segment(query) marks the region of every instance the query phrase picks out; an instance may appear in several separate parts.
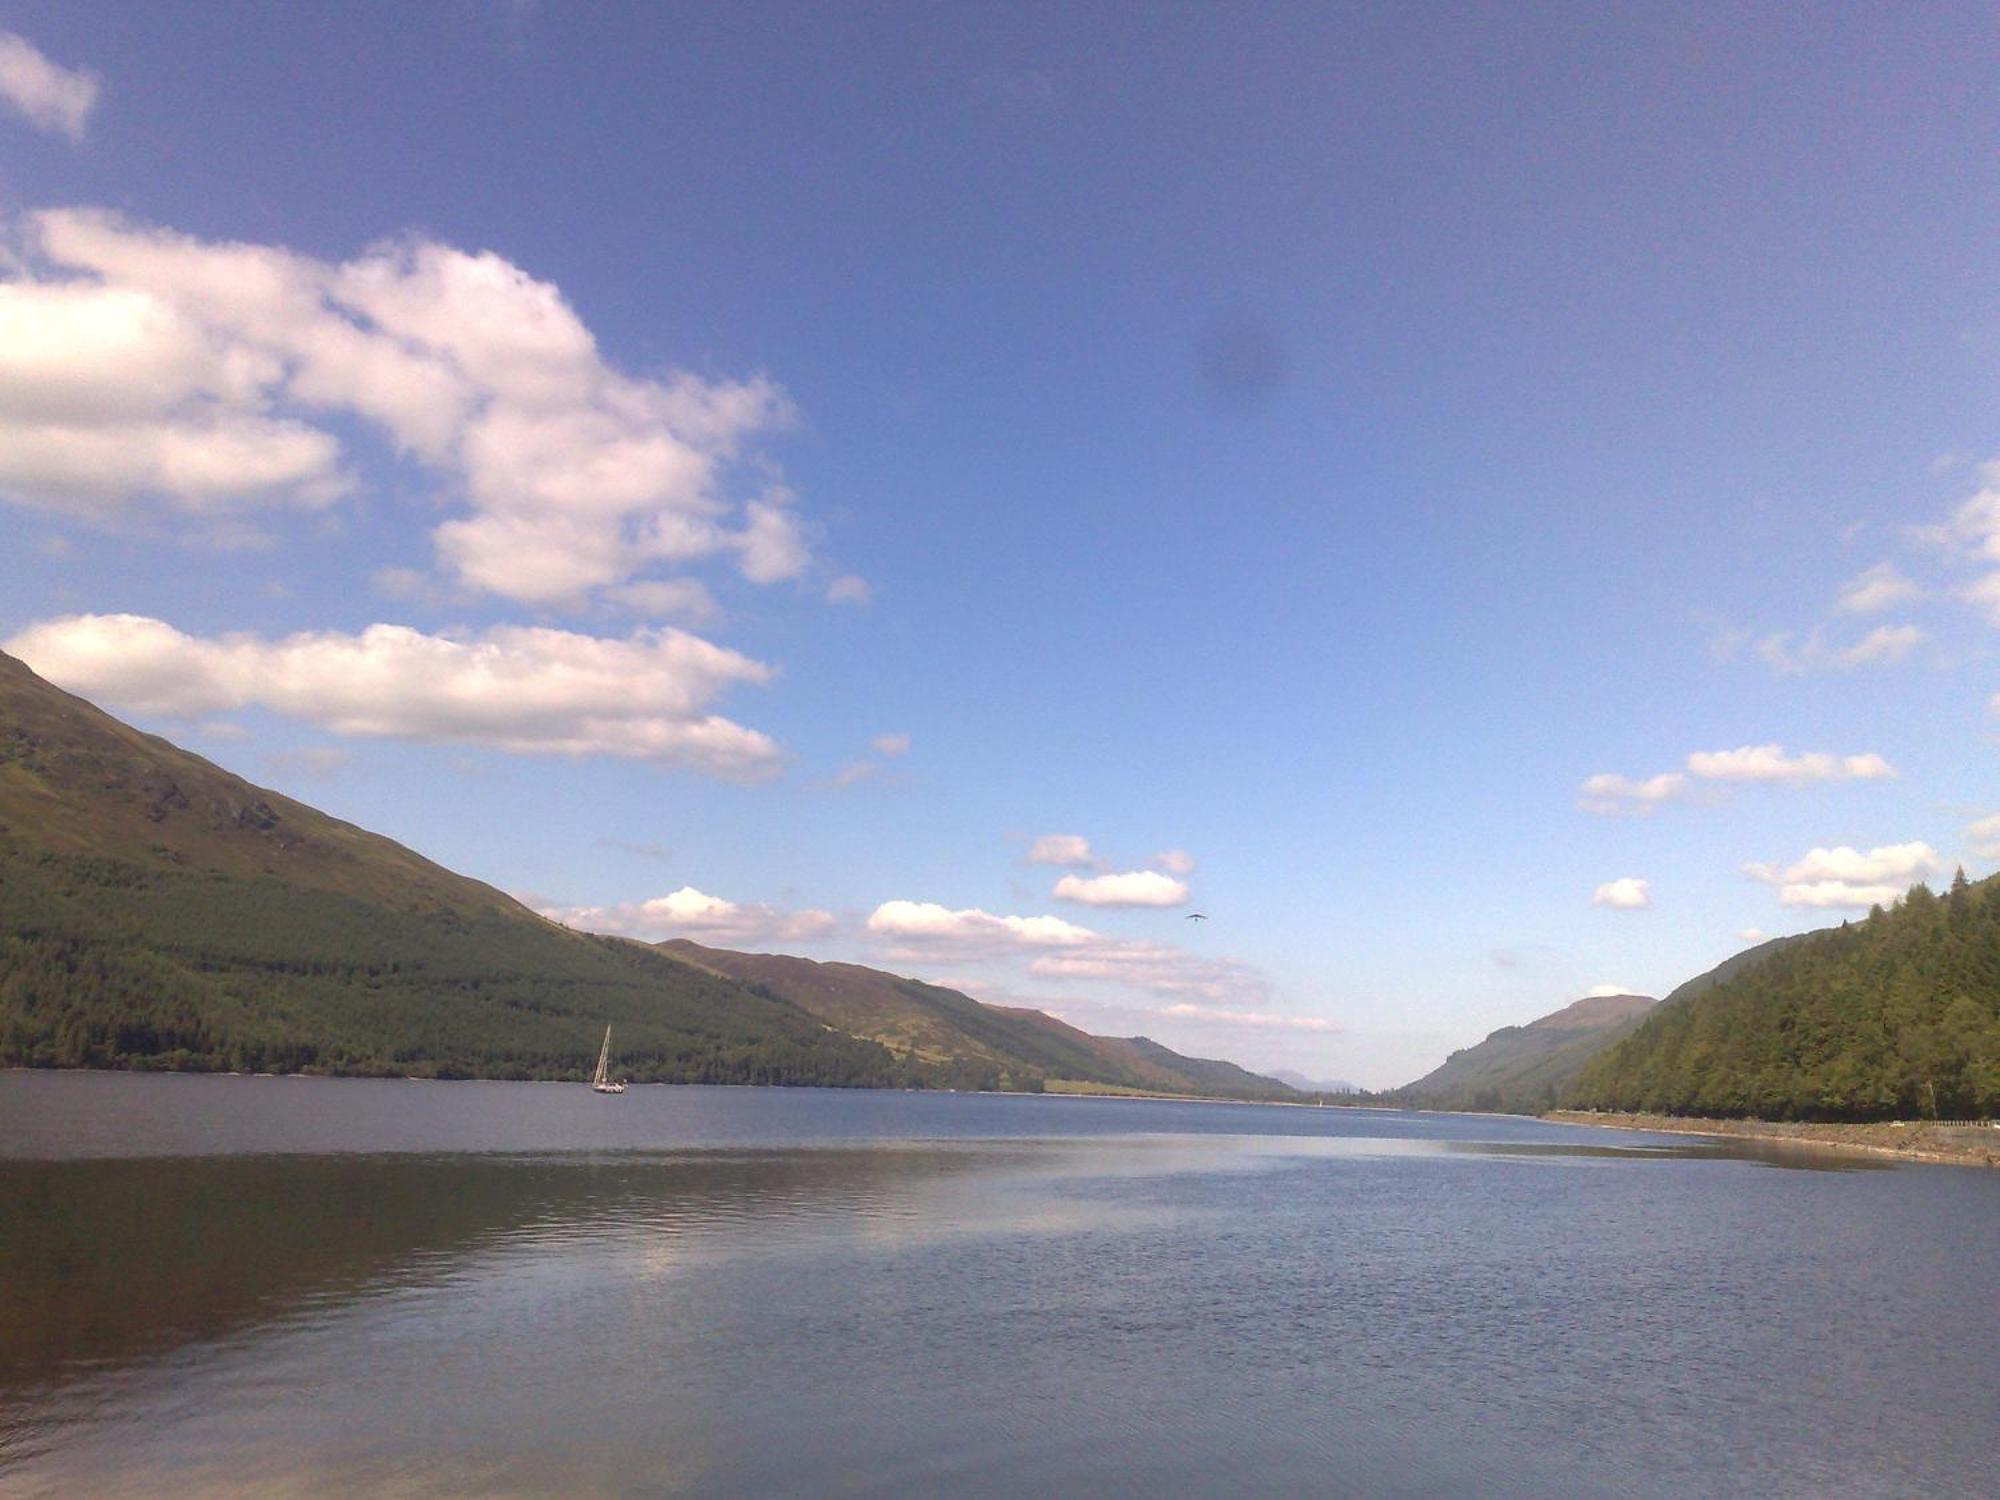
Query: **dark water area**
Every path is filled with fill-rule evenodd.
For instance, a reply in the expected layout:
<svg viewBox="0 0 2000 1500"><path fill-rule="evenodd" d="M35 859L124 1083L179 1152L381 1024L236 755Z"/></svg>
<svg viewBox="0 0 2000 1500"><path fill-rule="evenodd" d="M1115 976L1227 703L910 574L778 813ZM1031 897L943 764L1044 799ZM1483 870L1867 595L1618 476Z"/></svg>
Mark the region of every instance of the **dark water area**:
<svg viewBox="0 0 2000 1500"><path fill-rule="evenodd" d="M1117 1100L649 1087L605 1100L578 1086L0 1073L0 1495L784 1495L1875 1496L2000 1494L2000 1174L1480 1117Z"/></svg>

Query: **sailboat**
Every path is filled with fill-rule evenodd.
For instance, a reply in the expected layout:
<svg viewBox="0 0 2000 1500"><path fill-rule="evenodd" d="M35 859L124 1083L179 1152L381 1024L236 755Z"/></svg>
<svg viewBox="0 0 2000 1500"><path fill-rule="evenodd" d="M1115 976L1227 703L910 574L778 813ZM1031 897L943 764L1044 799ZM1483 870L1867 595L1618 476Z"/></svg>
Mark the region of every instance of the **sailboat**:
<svg viewBox="0 0 2000 1500"><path fill-rule="evenodd" d="M591 1086L595 1092L606 1094L623 1094L627 1087L624 1081L611 1081L608 1070L611 1028L608 1024Z"/></svg>

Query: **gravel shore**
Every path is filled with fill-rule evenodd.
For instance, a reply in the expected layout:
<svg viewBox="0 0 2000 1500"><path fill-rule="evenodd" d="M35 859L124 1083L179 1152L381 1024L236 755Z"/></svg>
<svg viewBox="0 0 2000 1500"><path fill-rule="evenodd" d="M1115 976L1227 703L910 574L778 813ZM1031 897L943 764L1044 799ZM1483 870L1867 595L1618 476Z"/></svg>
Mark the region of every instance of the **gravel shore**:
<svg viewBox="0 0 2000 1500"><path fill-rule="evenodd" d="M1938 1126L1923 1122L1852 1124L1827 1124L1555 1110L1542 1117L1555 1122L1608 1128L1756 1140L1778 1145L1798 1145L1906 1159L2000 1168L2000 1129L1989 1126Z"/></svg>

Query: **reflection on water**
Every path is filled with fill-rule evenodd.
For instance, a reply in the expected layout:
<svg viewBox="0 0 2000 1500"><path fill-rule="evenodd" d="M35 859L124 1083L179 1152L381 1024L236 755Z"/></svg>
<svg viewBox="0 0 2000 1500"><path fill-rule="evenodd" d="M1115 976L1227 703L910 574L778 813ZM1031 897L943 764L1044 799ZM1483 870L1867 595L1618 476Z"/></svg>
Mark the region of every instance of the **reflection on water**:
<svg viewBox="0 0 2000 1500"><path fill-rule="evenodd" d="M2000 1175L1498 1121L1327 1111L657 1089L655 1112L577 1114L573 1092L433 1089L125 1080L124 1118L227 1098L206 1120L212 1154L115 1158L101 1127L63 1160L64 1108L99 1116L106 1085L0 1076L0 1316L0 1494L822 1494L1221 1493L1257 1489L1360 1495L1973 1494L1985 1483L1999 1387ZM244 1097L284 1102L286 1142L405 1141L403 1154L269 1154L276 1130ZM647 1133L663 1123L717 1144L675 1146ZM198 1127L164 1112L148 1142ZM519 1150L537 1130L572 1149Z"/></svg>

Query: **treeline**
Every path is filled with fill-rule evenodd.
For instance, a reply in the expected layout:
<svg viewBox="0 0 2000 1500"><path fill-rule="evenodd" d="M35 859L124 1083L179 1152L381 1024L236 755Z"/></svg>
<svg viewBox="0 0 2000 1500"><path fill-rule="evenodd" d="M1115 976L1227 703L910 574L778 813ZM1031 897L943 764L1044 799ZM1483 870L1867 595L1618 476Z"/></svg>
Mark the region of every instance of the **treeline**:
<svg viewBox="0 0 2000 1500"><path fill-rule="evenodd" d="M1960 871L1943 897L1918 884L1892 909L1875 908L1865 920L1788 943L1684 1001L1663 1004L1633 1035L1587 1064L1568 1101L1579 1107L1727 1117L1825 1121L1989 1117L2000 1113L2000 889L1993 878L1973 885Z"/></svg>
<svg viewBox="0 0 2000 1500"><path fill-rule="evenodd" d="M780 999L673 961L640 946L556 929L526 917L433 908L396 909L321 889L109 859L30 852L0 837L0 1065L562 1080L588 1078L606 1023L614 1026L614 1066L633 1081L790 1084L855 1087L1040 1088L1039 1076L1013 1076L998 1068L922 1062L828 1028Z"/></svg>

